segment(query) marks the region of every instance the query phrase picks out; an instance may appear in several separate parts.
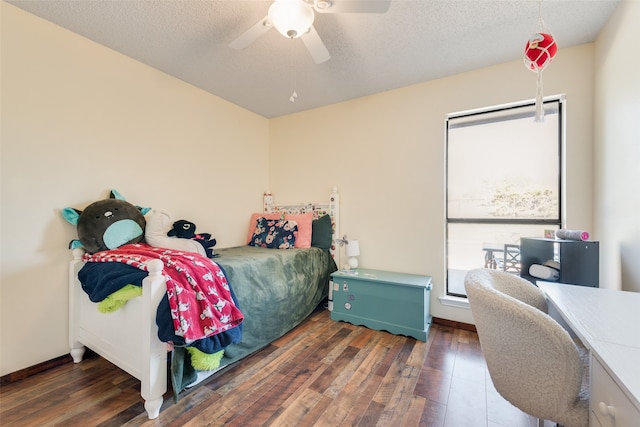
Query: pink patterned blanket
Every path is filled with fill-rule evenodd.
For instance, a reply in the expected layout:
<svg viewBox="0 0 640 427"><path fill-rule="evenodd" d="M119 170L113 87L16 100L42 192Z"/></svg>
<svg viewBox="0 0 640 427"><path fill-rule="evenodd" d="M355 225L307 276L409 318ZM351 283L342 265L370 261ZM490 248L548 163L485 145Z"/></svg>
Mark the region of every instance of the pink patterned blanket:
<svg viewBox="0 0 640 427"><path fill-rule="evenodd" d="M176 335L184 337L186 344L230 329L240 324L243 320L243 315L233 302L228 282L221 268L212 260L199 254L156 247L141 243L124 245L116 249L98 252L94 254L84 254L85 262L117 262L129 264L147 272L147 263L155 258L161 260L165 267L163 273L166 279L167 294Z"/></svg>

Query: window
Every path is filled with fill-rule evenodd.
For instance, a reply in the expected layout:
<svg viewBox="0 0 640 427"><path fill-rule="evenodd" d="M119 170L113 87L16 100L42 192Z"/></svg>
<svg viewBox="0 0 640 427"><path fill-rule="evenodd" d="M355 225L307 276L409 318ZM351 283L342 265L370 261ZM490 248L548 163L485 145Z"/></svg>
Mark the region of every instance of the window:
<svg viewBox="0 0 640 427"><path fill-rule="evenodd" d="M452 114L446 119L446 233L447 295L466 297L463 281L466 272L475 268L496 268L519 274L519 243L521 237L543 237L546 230L555 230L562 225L563 149L563 117L564 97L555 97L544 101L544 122L534 122L535 104L531 102Z"/></svg>

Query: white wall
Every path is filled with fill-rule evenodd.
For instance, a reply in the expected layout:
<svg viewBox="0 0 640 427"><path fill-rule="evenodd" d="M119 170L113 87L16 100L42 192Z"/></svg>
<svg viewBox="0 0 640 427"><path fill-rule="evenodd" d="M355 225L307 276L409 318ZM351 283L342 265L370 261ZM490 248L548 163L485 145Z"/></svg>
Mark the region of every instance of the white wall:
<svg viewBox="0 0 640 427"><path fill-rule="evenodd" d="M445 295L444 282L444 120L448 113L535 98L536 76L519 60L313 110L270 120L270 186L273 193L292 201L307 197L322 199L332 184L338 185L341 196L341 232L360 240L360 263L363 267L432 275L433 281L431 312L436 317L473 323L469 310L441 305L437 297ZM592 230L592 165L593 45L589 44L560 51L544 74L544 90L547 95L563 93L567 94L567 177L568 195L567 224L573 228ZM522 158L514 158L513 162L527 162Z"/></svg>
<svg viewBox="0 0 640 427"><path fill-rule="evenodd" d="M601 241L601 275L601 286L640 292L640 192L637 187L640 180L640 49L637 44L640 39L640 1L624 1L616 10L595 43L595 114L594 119L596 198L595 227Z"/></svg>
<svg viewBox="0 0 640 427"><path fill-rule="evenodd" d="M1 227L1 359L0 376L68 353L68 242L77 236L75 228L62 219L60 210L67 206L83 208L93 201L107 197L110 188L116 188L132 203L164 210L177 219L190 219L204 232L211 232L221 247L243 244L250 212L261 210L263 192L268 181L268 121L263 118L29 14L4 2L0 2L2 34Z"/></svg>

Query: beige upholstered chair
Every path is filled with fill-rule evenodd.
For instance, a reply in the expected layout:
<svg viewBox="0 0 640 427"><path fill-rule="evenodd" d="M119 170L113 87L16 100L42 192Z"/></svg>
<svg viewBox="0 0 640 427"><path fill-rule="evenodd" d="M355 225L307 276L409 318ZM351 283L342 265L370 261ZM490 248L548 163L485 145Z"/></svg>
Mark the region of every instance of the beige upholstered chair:
<svg viewBox="0 0 640 427"><path fill-rule="evenodd" d="M588 423L588 397L581 393L583 380L583 361L575 344L567 331L546 313L546 300L541 290L522 278L500 270L478 269L469 272L465 278L465 286L480 342L490 375L496 389L503 397L524 412L539 418L540 426L547 419L567 427L586 427Z"/></svg>

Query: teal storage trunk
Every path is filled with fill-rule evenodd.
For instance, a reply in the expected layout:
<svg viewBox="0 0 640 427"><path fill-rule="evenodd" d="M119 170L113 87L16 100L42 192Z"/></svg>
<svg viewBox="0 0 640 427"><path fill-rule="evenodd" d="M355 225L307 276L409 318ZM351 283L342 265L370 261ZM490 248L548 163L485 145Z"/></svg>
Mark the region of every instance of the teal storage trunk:
<svg viewBox="0 0 640 427"><path fill-rule="evenodd" d="M341 270L332 274L330 298L331 320L343 321L377 330L385 330L394 334L410 336L426 342L431 321L431 316L429 310L431 283L431 277L427 276L383 271L359 268L354 270L347 271Z"/></svg>

